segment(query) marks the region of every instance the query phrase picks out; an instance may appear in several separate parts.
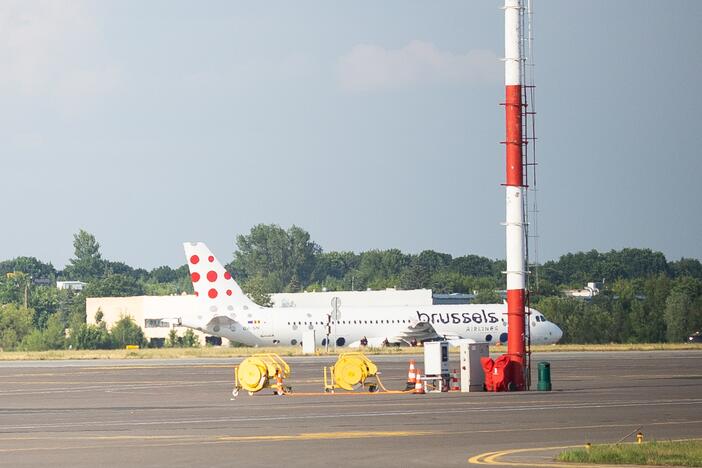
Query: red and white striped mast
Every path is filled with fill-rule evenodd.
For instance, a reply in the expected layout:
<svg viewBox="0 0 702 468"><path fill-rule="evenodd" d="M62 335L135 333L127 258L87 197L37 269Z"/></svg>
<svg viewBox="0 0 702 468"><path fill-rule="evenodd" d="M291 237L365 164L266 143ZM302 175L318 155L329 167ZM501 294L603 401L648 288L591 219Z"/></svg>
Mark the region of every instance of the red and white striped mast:
<svg viewBox="0 0 702 468"><path fill-rule="evenodd" d="M504 12L505 16L505 78L506 98L505 102L506 122L506 224L506 267L508 326L507 353L510 357L509 378L515 390L525 390L526 351L525 340L525 298L526 276L525 266L524 203L523 151L522 118L523 112L522 91L522 50L521 43L522 35L521 26L522 0L505 0Z"/></svg>

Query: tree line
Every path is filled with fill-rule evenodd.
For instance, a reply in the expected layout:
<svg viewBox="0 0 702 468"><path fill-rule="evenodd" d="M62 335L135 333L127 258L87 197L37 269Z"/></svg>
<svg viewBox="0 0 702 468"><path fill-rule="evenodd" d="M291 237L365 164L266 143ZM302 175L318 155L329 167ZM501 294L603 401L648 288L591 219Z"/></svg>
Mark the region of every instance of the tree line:
<svg viewBox="0 0 702 468"><path fill-rule="evenodd" d="M689 333L702 327L702 263L691 257L669 262L662 253L646 249L629 249L570 253L532 269L530 304L564 329L563 342L581 343L682 341ZM269 304L269 293L280 292L382 289L390 287L401 289L431 288L435 293L476 293L476 303L494 303L502 300L498 291L504 288L505 261L474 255L454 256L431 250L409 255L397 249L373 250L357 253L349 251L324 251L303 228L295 226L285 229L273 224L258 224L248 234L236 236L236 249L226 267L254 300L263 305ZM176 267L162 266L148 270L104 259L100 251L100 245L92 234L82 230L74 235L74 255L62 271L33 257L20 257L0 262L0 346L4 349L38 349L102 347L118 347L123 343L103 325L86 325L85 299L89 297L180 294L193 292L187 265ZM582 287L591 280L603 283L600 294L587 301L563 296L564 290ZM56 289L56 280L76 280L88 283L82 291ZM193 344L182 337L170 337L169 343L174 346ZM137 325L126 316L120 326L136 332ZM68 338L60 332L68 328ZM128 336L134 342L139 334Z"/></svg>

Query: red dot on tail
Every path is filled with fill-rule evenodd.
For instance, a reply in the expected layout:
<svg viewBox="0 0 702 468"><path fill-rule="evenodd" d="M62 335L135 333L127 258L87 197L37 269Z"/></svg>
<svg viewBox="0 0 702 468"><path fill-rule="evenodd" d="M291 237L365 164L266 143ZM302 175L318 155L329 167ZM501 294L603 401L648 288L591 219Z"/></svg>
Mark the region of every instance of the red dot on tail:
<svg viewBox="0 0 702 468"><path fill-rule="evenodd" d="M214 289L210 289L208 293L208 296L213 299L217 297L218 293L216 289L212 288Z"/></svg>
<svg viewBox="0 0 702 468"><path fill-rule="evenodd" d="M231 274L229 272L225 272L224 274L224 278L228 280L232 278Z"/></svg>
<svg viewBox="0 0 702 468"><path fill-rule="evenodd" d="M232 295L232 291L231 290L227 290L226 293L229 297L230 296Z"/></svg>
<svg viewBox="0 0 702 468"><path fill-rule="evenodd" d="M194 293L195 296L199 296L199 294L196 290Z"/></svg>
<svg viewBox="0 0 702 468"><path fill-rule="evenodd" d="M194 271L191 275L191 278L192 282L197 282L199 281L201 277L199 273L195 272Z"/></svg>
<svg viewBox="0 0 702 468"><path fill-rule="evenodd" d="M197 264L199 261L199 257L196 255L192 255L190 258L190 262L193 264Z"/></svg>
<svg viewBox="0 0 702 468"><path fill-rule="evenodd" d="M209 263L210 262L213 262L214 261L214 257L210 255L208 258Z"/></svg>
<svg viewBox="0 0 702 468"><path fill-rule="evenodd" d="M214 271L209 271L207 274L207 279L211 282L212 282L216 281L217 277L217 273Z"/></svg>

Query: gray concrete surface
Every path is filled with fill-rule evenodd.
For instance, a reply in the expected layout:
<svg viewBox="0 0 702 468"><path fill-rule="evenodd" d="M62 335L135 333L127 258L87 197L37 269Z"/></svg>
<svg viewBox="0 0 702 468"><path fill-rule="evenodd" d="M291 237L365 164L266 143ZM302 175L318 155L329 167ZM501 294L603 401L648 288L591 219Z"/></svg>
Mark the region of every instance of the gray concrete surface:
<svg viewBox="0 0 702 468"><path fill-rule="evenodd" d="M244 393L232 401L233 365L241 360L208 359L179 361L0 362L0 466L105 467L283 466L287 467L348 466L468 466L470 458L485 452L529 448L544 448L596 442L612 442L640 427L647 439L702 437L702 351L675 352L559 353L535 355L533 361L550 360L554 391L544 392L406 395L388 394L352 394L276 397L265 391L252 397ZM322 366L331 364L331 358L289 358L294 374L288 382L297 393L322 390ZM396 389L405 386L408 356L375 356L387 386ZM528 455L535 465L547 461L552 449Z"/></svg>

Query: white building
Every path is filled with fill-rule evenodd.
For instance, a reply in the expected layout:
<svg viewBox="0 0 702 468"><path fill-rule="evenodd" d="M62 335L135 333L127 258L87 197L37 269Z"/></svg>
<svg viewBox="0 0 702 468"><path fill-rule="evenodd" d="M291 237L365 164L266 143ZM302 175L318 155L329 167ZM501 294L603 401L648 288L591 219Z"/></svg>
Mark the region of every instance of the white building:
<svg viewBox="0 0 702 468"><path fill-rule="evenodd" d="M585 299L589 300L600 293L600 290L597 283L593 282L588 282L586 286L582 289L567 290L563 291L563 294L570 297Z"/></svg>
<svg viewBox="0 0 702 468"><path fill-rule="evenodd" d="M57 289L66 289L80 291L88 284L80 281L57 281L56 284Z"/></svg>
<svg viewBox="0 0 702 468"><path fill-rule="evenodd" d="M318 308L331 307L332 299L338 298L342 307L355 307L374 306L378 307L393 306L408 306L433 305L432 291L428 289L406 290L397 290L392 287L384 290L374 291L334 291L291 293L277 293L271 295L271 301L275 307L303 307Z"/></svg>
<svg viewBox="0 0 702 468"><path fill-rule="evenodd" d="M145 296L86 298L86 311L87 323L92 324L96 323L95 317L99 309L103 315L102 319L106 324L108 329L112 327L115 322L126 316L130 317L141 327L144 332L146 339L157 346L165 344L165 340L172 327L176 330L177 334L182 337L188 329L186 327L172 326L177 320L168 320L180 317L184 313L195 308L197 298L193 295L184 295L180 296ZM206 341L206 334L193 329L202 346ZM222 339L222 344L229 345L227 339Z"/></svg>

